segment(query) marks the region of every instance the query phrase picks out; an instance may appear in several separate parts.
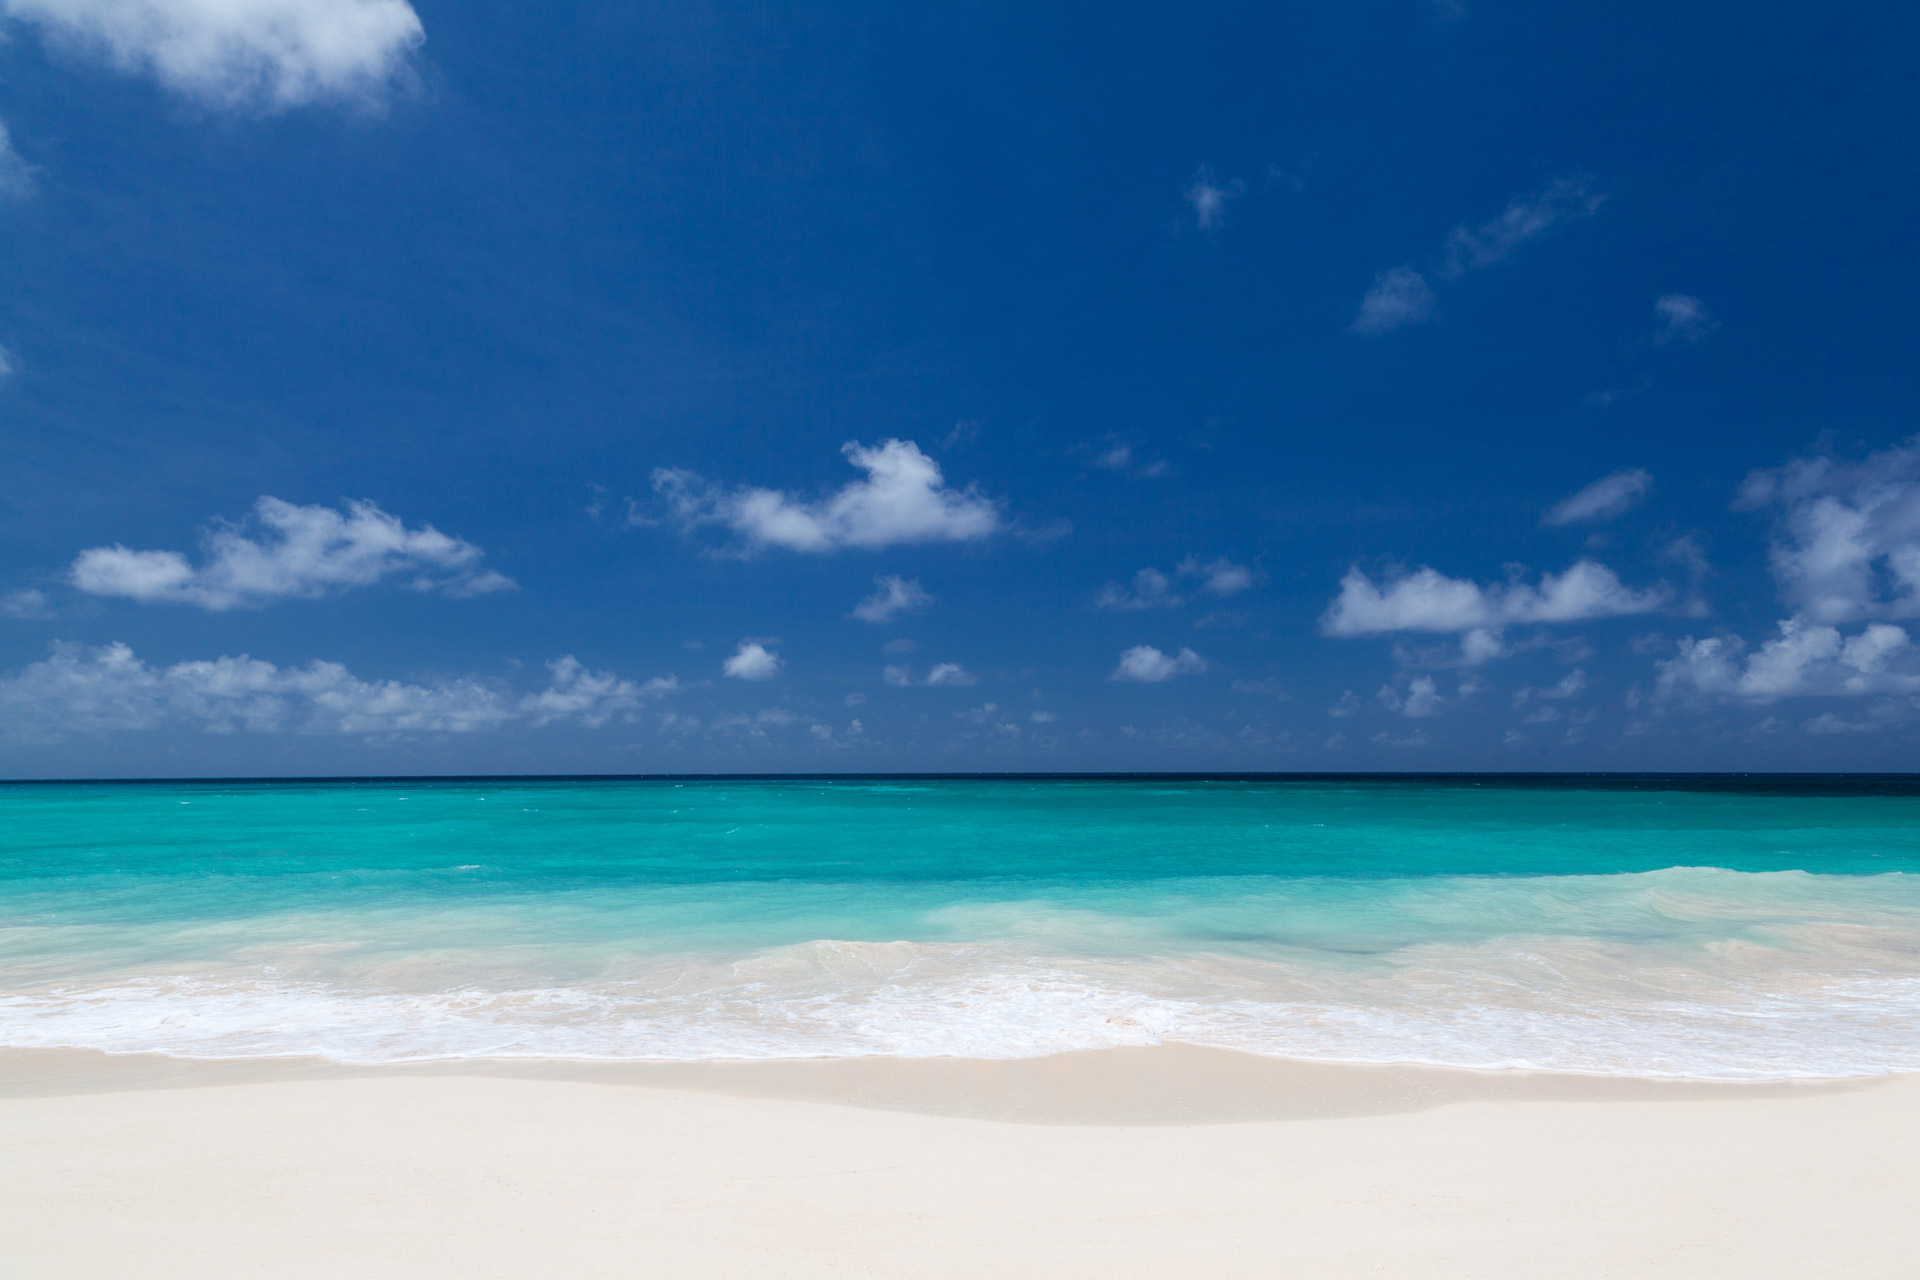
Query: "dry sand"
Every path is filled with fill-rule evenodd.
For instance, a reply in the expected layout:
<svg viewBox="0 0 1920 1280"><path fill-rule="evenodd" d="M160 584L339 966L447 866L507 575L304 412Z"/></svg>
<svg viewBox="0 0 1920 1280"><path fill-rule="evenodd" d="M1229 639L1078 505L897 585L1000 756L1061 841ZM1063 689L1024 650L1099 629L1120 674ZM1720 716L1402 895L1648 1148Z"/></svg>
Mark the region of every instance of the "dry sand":
<svg viewBox="0 0 1920 1280"><path fill-rule="evenodd" d="M886 1061L656 1065L531 1063L360 1070L309 1062L187 1063L53 1051L0 1055L0 1276L1125 1276L1658 1277L1920 1277L1920 1076L1838 1084L1744 1086L1301 1064L1169 1046L1075 1054L1025 1062Z"/></svg>

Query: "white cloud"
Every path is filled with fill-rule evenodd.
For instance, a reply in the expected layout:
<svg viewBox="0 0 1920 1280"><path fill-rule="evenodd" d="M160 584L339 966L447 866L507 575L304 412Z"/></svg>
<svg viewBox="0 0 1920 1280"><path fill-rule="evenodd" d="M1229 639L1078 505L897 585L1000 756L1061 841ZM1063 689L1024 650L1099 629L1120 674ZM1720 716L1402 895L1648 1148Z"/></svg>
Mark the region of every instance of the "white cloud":
<svg viewBox="0 0 1920 1280"><path fill-rule="evenodd" d="M1217 183L1210 168L1202 166L1183 196L1193 208L1197 227L1204 230L1217 228L1224 223L1225 202L1242 194L1245 186L1237 179L1223 186Z"/></svg>
<svg viewBox="0 0 1920 1280"><path fill-rule="evenodd" d="M1189 555L1179 566L1178 571L1183 577L1201 577L1200 591L1214 598L1225 598L1248 589L1253 583L1253 571L1224 557L1202 564L1197 557Z"/></svg>
<svg viewBox="0 0 1920 1280"><path fill-rule="evenodd" d="M13 738L44 739L68 734L157 729L172 726L196 726L208 732L287 732L346 735L473 732L525 719L541 725L572 718L593 727L615 712L678 688L671 676L637 684L603 673L587 672L569 656L548 665L553 677L549 689L519 698L492 683L461 676L428 684L358 679L340 664L315 660L302 667L283 667L242 654L154 667L121 642L98 647L56 641L48 658L0 679L0 730Z"/></svg>
<svg viewBox="0 0 1920 1280"><path fill-rule="evenodd" d="M422 23L406 0L0 0L6 15L39 28L52 45L106 62L123 72L150 74L171 91L217 106L271 110L326 100L372 104L408 72L408 58L424 39Z"/></svg>
<svg viewBox="0 0 1920 1280"><path fill-rule="evenodd" d="M964 668L961 664L953 662L942 662L932 665L924 679L916 680L910 667L903 665L890 665L883 668L882 674L883 682L892 687L912 687L916 685L935 687L963 687L978 683L978 677Z"/></svg>
<svg viewBox="0 0 1920 1280"><path fill-rule="evenodd" d="M939 466L912 442L891 439L871 448L849 441L841 450L851 464L869 473L819 502L802 501L778 490L750 487L725 492L685 470L659 469L653 473L653 487L667 500L674 518L686 529L717 523L734 531L750 548L777 547L806 552L827 552L850 547L873 550L899 544L941 541L971 541L989 537L1002 527L998 507L972 487L959 491L945 485Z"/></svg>
<svg viewBox="0 0 1920 1280"><path fill-rule="evenodd" d="M1551 526L1603 522L1621 515L1640 501L1652 487L1651 474L1643 469L1622 469L1599 478L1553 506L1543 517L1542 523Z"/></svg>
<svg viewBox="0 0 1920 1280"><path fill-rule="evenodd" d="M1673 658L1655 662L1657 696L1710 696L1764 704L1794 696L1858 696L1920 693L1920 653L1903 627L1877 621L1849 637L1829 625L1788 618L1779 624L1777 635L1741 660L1746 647L1739 636L1683 637Z"/></svg>
<svg viewBox="0 0 1920 1280"><path fill-rule="evenodd" d="M1460 641L1460 660L1466 666L1478 666L1503 656L1508 652L1499 632L1486 628L1476 628L1463 634Z"/></svg>
<svg viewBox="0 0 1920 1280"><path fill-rule="evenodd" d="M1685 342L1699 342L1716 328L1717 323L1699 298L1682 294L1668 294L1657 299L1654 308L1660 325L1655 334L1655 340L1662 343Z"/></svg>
<svg viewBox="0 0 1920 1280"><path fill-rule="evenodd" d="M1776 519L1770 565L1786 602L1817 622L1840 623L1875 617L1920 617L1920 440L1849 462L1826 457L1797 460L1781 467L1754 471L1744 481L1736 507L1774 510Z"/></svg>
<svg viewBox="0 0 1920 1280"><path fill-rule="evenodd" d="M1105 584L1095 601L1097 608L1128 611L1180 606L1187 602L1187 598L1175 590L1175 578L1151 566L1137 571L1129 588L1116 583ZM1199 594L1218 599L1236 594L1253 585L1252 570L1223 557L1203 564L1197 556L1189 555L1173 571L1179 578L1198 579L1197 590Z"/></svg>
<svg viewBox="0 0 1920 1280"><path fill-rule="evenodd" d="M1437 692L1435 681L1429 676L1422 675L1412 678L1402 711L1408 718L1421 718L1434 715L1444 700Z"/></svg>
<svg viewBox="0 0 1920 1280"><path fill-rule="evenodd" d="M1423 718L1436 714L1440 706L1445 700L1437 691L1436 683L1431 676L1421 675L1409 681L1407 692L1403 695L1391 685L1383 685L1376 695L1376 699L1389 710L1413 718Z"/></svg>
<svg viewBox="0 0 1920 1280"><path fill-rule="evenodd" d="M879 590L859 602L852 611L851 617L872 623L885 623L903 614L917 612L930 605L934 598L922 588L918 581L895 575L884 575L875 578Z"/></svg>
<svg viewBox="0 0 1920 1280"><path fill-rule="evenodd" d="M1156 683L1168 680L1176 676L1203 673L1207 668L1207 662L1190 648L1181 648L1176 655L1169 655L1150 645L1137 645L1123 652L1117 666L1108 678L1115 681Z"/></svg>
<svg viewBox="0 0 1920 1280"><path fill-rule="evenodd" d="M10 135L4 123L0 121L0 200L21 200L31 194L34 186L33 169L12 146ZM0 375L12 371L9 364Z"/></svg>
<svg viewBox="0 0 1920 1280"><path fill-rule="evenodd" d="M15 591L0 597L0 616L21 620L31 620L44 619L52 616L52 611L46 596L41 590L28 588Z"/></svg>
<svg viewBox="0 0 1920 1280"><path fill-rule="evenodd" d="M1110 438L1104 446L1081 445L1079 450L1091 453L1092 465L1111 472L1146 479L1164 478L1172 473L1171 464L1163 458L1144 459L1131 443Z"/></svg>
<svg viewBox="0 0 1920 1280"><path fill-rule="evenodd" d="M547 689L525 696L518 707L538 725L574 718L591 728L603 724L617 712L631 712L643 702L679 691L676 676L655 677L640 685L610 673L589 671L570 654L547 663L552 682Z"/></svg>
<svg viewBox="0 0 1920 1280"><path fill-rule="evenodd" d="M145 603L180 603L220 611L287 598L319 598L334 590L374 584L385 577L411 575L411 588L462 597L515 588L511 578L480 568L481 548L425 525L412 530L371 502L349 502L344 515L326 506L298 506L264 495L255 506L254 519L266 530L260 538L247 536L243 525L220 526L206 534L207 561L197 568L177 551L134 551L120 545L88 549L77 557L71 569L72 584L89 594L128 598Z"/></svg>
<svg viewBox="0 0 1920 1280"><path fill-rule="evenodd" d="M1404 326L1423 323L1432 318L1435 310L1435 298L1423 274L1409 266L1401 266L1379 273L1363 300L1349 331L1362 336L1375 336L1387 333Z"/></svg>
<svg viewBox="0 0 1920 1280"><path fill-rule="evenodd" d="M1879 732L1885 725L1868 721L1846 721L1829 711L1807 721L1802 726L1804 732L1811 735L1846 735Z"/></svg>
<svg viewBox="0 0 1920 1280"><path fill-rule="evenodd" d="M1452 277L1502 261L1520 246L1559 225L1591 216L1607 198L1592 191L1592 180L1584 175L1558 178L1540 191L1513 199L1497 217L1474 228L1461 224L1449 236L1441 276Z"/></svg>
<svg viewBox="0 0 1920 1280"><path fill-rule="evenodd" d="M1495 631L1510 624L1567 622L1651 612L1665 602L1668 593L1659 587L1637 592L1623 585L1613 571L1595 561L1582 559L1559 575L1545 574L1537 588L1519 581L1502 586L1483 586L1470 581L1446 577L1427 567L1379 586L1357 567L1350 569L1341 581L1341 591L1321 618L1321 631L1327 635L1350 636L1406 631L1449 632Z"/></svg>
<svg viewBox="0 0 1920 1280"><path fill-rule="evenodd" d="M1583 669L1575 668L1553 686L1545 687L1524 687L1517 692L1513 701L1515 709L1523 708L1530 700L1567 700L1577 696L1587 688L1588 680Z"/></svg>
<svg viewBox="0 0 1920 1280"><path fill-rule="evenodd" d="M1440 280L1450 280L1505 259L1524 243L1546 233L1555 226L1592 215L1606 198L1593 192L1591 179L1581 175L1557 179L1540 191L1513 199L1498 216L1478 226L1458 225L1446 241L1444 258L1434 273ZM1433 318L1436 299L1426 276L1410 264L1381 272L1364 298L1349 331L1361 336L1376 336Z"/></svg>
<svg viewBox="0 0 1920 1280"><path fill-rule="evenodd" d="M1131 588L1125 588L1116 583L1107 583L1094 601L1097 608L1126 611L1180 606L1185 600L1173 590L1172 579L1162 571L1149 567L1140 570L1135 574Z"/></svg>
<svg viewBox="0 0 1920 1280"><path fill-rule="evenodd" d="M776 675L783 665L782 659L758 642L742 641L733 655L723 662L723 676L750 681L760 681L769 679Z"/></svg>

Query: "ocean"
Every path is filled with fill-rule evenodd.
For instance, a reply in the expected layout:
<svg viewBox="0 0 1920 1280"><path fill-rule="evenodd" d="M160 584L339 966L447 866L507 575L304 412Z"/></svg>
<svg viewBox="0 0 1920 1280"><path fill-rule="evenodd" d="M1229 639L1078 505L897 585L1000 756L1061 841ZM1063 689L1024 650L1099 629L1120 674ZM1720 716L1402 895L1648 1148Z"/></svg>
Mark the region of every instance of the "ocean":
<svg viewBox="0 0 1920 1280"><path fill-rule="evenodd" d="M0 1044L212 1057L315 1055L354 1063L446 1058L753 1059L871 1055L1020 1057L1086 1048L1178 1042L1308 1059L1726 1078L1828 1077L1920 1070L1920 782L1904 778L1032 778L1028 777L77 783L0 785Z"/></svg>

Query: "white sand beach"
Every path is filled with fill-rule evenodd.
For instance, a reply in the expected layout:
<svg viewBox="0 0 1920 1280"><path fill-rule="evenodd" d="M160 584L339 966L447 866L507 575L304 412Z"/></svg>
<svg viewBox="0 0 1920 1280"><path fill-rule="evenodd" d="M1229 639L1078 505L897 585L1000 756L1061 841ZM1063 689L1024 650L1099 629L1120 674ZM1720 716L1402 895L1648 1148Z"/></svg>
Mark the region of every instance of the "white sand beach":
<svg viewBox="0 0 1920 1280"><path fill-rule="evenodd" d="M358 1069L300 1061L195 1063L53 1050L0 1054L0 1271L9 1276L926 1276L1913 1277L1920 1261L1920 1078L1743 1085L1294 1063L1167 1046L1008 1062L881 1060L746 1064L497 1063Z"/></svg>

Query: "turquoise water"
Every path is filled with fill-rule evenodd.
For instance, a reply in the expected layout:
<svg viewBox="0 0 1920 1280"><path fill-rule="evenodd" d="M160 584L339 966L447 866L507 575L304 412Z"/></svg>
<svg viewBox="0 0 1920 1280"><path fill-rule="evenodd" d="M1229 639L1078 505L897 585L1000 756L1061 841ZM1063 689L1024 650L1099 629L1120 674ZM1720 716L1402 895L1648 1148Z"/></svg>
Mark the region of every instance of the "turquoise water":
<svg viewBox="0 0 1920 1280"><path fill-rule="evenodd" d="M906 1055L1027 1056L1087 1047L1178 1041L1313 1058L1737 1077L1920 1071L1920 786L1897 781L1545 783L1412 780L841 780L465 781L19 785L0 787L0 1043L214 1056L317 1054L352 1061L491 1055L656 1058Z"/></svg>

